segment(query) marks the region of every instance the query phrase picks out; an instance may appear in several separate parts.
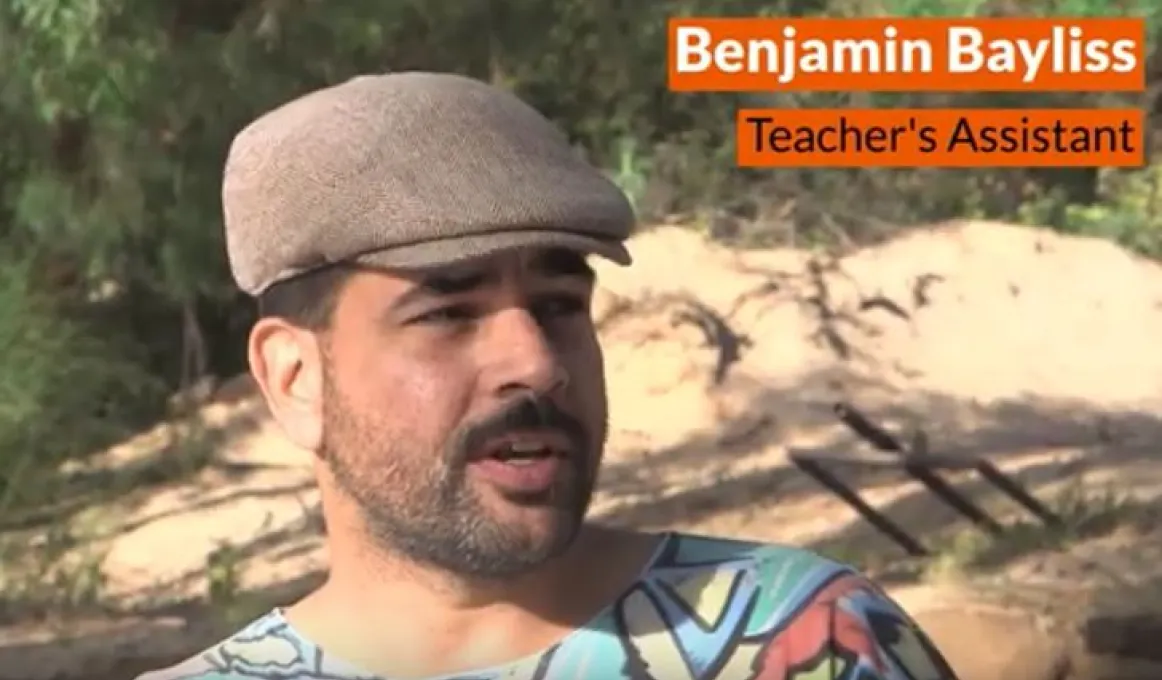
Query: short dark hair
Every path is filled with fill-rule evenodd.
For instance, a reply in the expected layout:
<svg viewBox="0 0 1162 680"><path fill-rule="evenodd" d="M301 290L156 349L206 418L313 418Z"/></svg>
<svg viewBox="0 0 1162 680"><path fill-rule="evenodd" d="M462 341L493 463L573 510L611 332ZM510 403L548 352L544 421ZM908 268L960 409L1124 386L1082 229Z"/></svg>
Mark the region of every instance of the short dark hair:
<svg viewBox="0 0 1162 680"><path fill-rule="evenodd" d="M352 272L352 268L342 265L335 265L311 271L276 283L257 296L258 317L279 317L308 330L319 331L329 328L339 296Z"/></svg>

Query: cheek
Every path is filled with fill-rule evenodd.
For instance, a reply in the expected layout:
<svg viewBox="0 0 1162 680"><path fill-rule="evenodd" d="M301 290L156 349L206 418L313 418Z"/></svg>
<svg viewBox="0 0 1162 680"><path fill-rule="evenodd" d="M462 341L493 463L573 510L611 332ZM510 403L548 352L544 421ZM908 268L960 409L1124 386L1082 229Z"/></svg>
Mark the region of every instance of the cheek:
<svg viewBox="0 0 1162 680"><path fill-rule="evenodd" d="M428 356L424 353L398 351L380 352L349 363L344 381L349 388L345 392L360 410L377 424L383 434L406 440L415 446L437 445L460 420L470 401L471 385L463 366L452 358Z"/></svg>
<svg viewBox="0 0 1162 680"><path fill-rule="evenodd" d="M578 328L572 338L561 347L560 354L570 375L570 382L574 396L584 410L587 417L594 421L604 420L606 407L604 360L603 352L595 332L590 326L583 329Z"/></svg>

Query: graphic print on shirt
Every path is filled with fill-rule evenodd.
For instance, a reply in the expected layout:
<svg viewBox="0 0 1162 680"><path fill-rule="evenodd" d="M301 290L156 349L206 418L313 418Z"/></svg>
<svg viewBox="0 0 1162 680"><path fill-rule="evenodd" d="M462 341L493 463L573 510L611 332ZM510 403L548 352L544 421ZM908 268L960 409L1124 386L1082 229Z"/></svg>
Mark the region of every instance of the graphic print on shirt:
<svg viewBox="0 0 1162 680"><path fill-rule="evenodd" d="M791 548L675 534L639 581L597 620L539 656L512 665L440 680L861 680L956 680L952 670L904 612L871 583L848 569L807 552ZM220 646L165 673L139 680L381 680L330 657L301 637L276 613L258 620Z"/></svg>
<svg viewBox="0 0 1162 680"><path fill-rule="evenodd" d="M615 678L633 680L954 680L954 674L903 612L868 581L838 565L795 549L685 536L674 539L632 591L614 605L612 625L600 626L614 633L606 650L592 650L592 640L585 636L571 637L551 653L544 674L534 680L576 677Z"/></svg>

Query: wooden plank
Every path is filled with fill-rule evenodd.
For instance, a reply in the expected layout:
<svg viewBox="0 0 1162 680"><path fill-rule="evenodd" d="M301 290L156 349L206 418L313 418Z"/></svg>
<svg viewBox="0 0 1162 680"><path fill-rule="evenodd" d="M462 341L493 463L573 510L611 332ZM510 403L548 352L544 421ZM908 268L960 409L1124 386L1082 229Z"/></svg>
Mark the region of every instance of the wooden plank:
<svg viewBox="0 0 1162 680"><path fill-rule="evenodd" d="M841 454L800 449L788 449L788 456L845 467L888 468L903 471L910 465L934 469L955 470L974 470L978 468L978 459L958 455L940 456L936 455L914 456L904 456L875 452L861 452Z"/></svg>
<svg viewBox="0 0 1162 680"><path fill-rule="evenodd" d="M917 540L910 535L900 526L871 506L855 491L817 462L809 459L799 458L791 458L799 469L813 478L837 497L851 507L870 524L902 547L912 557L924 557L929 555L929 551Z"/></svg>

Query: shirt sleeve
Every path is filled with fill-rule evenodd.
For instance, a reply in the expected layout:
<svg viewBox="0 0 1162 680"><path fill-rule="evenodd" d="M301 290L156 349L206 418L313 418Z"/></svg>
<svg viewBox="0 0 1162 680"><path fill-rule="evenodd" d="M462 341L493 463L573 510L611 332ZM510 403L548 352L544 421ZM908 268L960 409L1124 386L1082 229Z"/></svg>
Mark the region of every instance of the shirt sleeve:
<svg viewBox="0 0 1162 680"><path fill-rule="evenodd" d="M830 603L830 632L829 645L833 663L833 672L824 676L832 680L958 680L954 670L917 623L881 589L867 579L857 574L852 574L841 580L843 584Z"/></svg>

